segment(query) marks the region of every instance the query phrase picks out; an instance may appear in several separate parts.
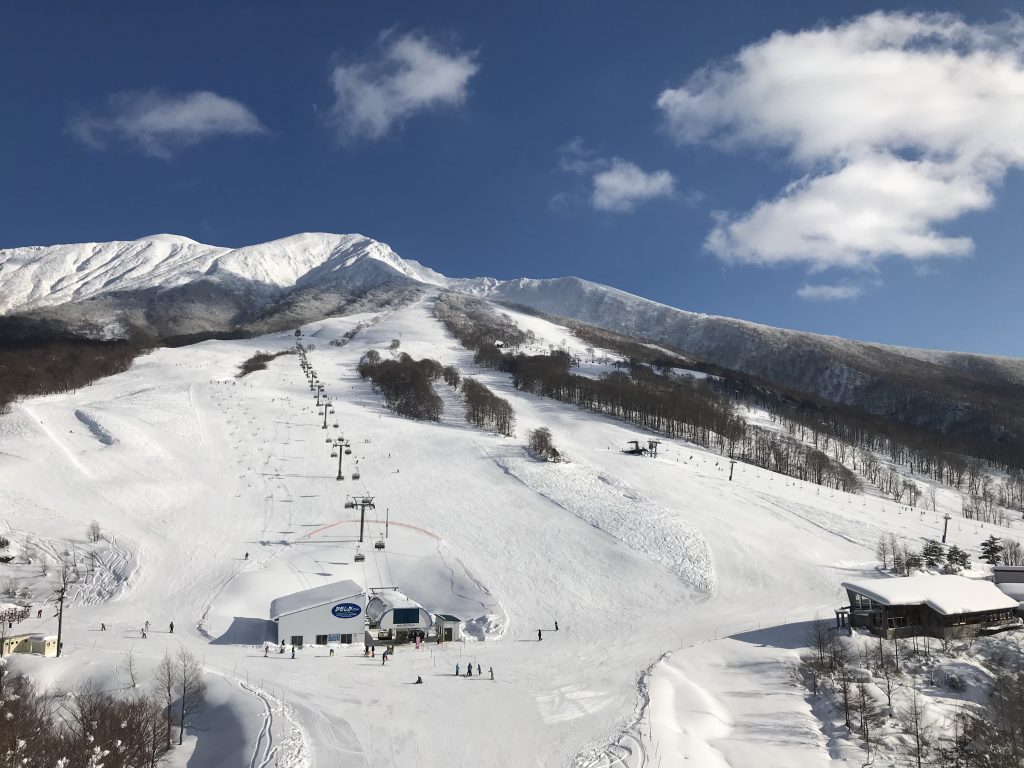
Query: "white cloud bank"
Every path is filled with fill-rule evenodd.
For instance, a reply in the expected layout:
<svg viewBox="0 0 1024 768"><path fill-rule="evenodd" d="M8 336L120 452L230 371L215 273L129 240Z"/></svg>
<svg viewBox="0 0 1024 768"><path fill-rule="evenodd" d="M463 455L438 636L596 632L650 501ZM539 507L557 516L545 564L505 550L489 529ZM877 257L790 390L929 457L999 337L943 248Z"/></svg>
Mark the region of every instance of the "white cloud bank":
<svg viewBox="0 0 1024 768"><path fill-rule="evenodd" d="M82 114L72 120L69 127L73 137L92 148L103 149L112 141L124 141L136 146L146 154L167 159L179 150L213 137L261 134L266 130L250 109L238 101L207 91L200 91L178 95L168 95L153 91L114 94L109 98L107 111L96 114Z"/></svg>
<svg viewBox="0 0 1024 768"><path fill-rule="evenodd" d="M778 34L741 50L733 59L692 76L683 86L662 92L657 102L671 131L681 143L710 142L727 149L774 147L783 149L804 174L771 200L763 201L743 215L721 215L705 245L722 260L754 264L805 263L815 270L837 267L871 268L883 257L899 256L914 260L968 255L974 247L970 238L946 235L941 227L968 212L985 209L993 203L993 190L1010 168L1024 166L1024 50L1019 43L1024 24L1019 18L988 26L970 25L953 15L875 13L836 27Z"/></svg>
<svg viewBox="0 0 1024 768"><path fill-rule="evenodd" d="M473 53L443 51L437 43L423 36L409 34L393 39L385 38L382 53L376 61L335 67L330 79L336 98L333 115L342 137L348 139L362 138L377 139L387 134L393 126L416 112L439 106L458 106L465 102L468 82L479 70Z"/></svg>

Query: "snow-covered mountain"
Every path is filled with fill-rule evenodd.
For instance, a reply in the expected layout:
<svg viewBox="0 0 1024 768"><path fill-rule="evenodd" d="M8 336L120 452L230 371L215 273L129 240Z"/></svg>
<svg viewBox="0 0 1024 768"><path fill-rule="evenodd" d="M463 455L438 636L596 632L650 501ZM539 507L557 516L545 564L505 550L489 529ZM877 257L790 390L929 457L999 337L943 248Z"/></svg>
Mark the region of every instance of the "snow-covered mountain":
<svg viewBox="0 0 1024 768"><path fill-rule="evenodd" d="M395 253L389 246L362 235L307 233L235 249L202 244L176 235L158 235L137 240L0 250L0 315L47 323L77 334L110 337L136 329L164 338L192 337L226 332L267 333L330 317L399 306L440 288L515 304L669 346L698 361L749 376L776 387L866 409L872 413L933 428L976 431L979 411L1004 417L1008 409L1014 422L1024 399L1024 360L893 347L787 330L734 319L688 312L575 277L544 279L449 278Z"/></svg>

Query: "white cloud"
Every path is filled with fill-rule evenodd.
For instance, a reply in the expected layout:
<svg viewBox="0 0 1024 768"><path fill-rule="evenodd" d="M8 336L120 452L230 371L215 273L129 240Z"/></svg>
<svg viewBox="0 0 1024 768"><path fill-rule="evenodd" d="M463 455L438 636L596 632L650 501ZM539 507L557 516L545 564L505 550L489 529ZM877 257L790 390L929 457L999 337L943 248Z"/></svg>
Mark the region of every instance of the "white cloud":
<svg viewBox="0 0 1024 768"><path fill-rule="evenodd" d="M381 56L373 62L336 66L330 78L336 97L333 114L342 136L349 139L364 137L374 139L384 136L395 125L414 113L437 106L459 106L465 101L468 81L479 69L473 53L459 52L446 53L434 42L423 36L409 34L393 39L385 38Z"/></svg>
<svg viewBox="0 0 1024 768"><path fill-rule="evenodd" d="M593 175L593 185L592 202L594 207L600 210L619 212L630 212L639 203L661 197L671 196L674 190L674 178L670 172L663 170L646 172L633 163L613 157L610 167Z"/></svg>
<svg viewBox="0 0 1024 768"><path fill-rule="evenodd" d="M805 284L796 292L799 297L806 300L826 301L847 300L856 298L862 294L862 289L856 286L848 285Z"/></svg>
<svg viewBox="0 0 1024 768"><path fill-rule="evenodd" d="M681 87L664 91L657 100L670 130L681 143L711 142L726 149L773 147L784 150L802 173L773 200L760 202L748 214L721 216L706 245L724 260L763 264L803 262L818 270L830 267L872 267L881 257L900 256L916 260L966 255L974 248L970 238L945 235L938 227L993 204L993 190L1010 168L1024 166L1024 54L1018 40L1024 25L1018 17L997 25L973 26L950 14L872 14L836 27L777 34L740 51L732 60L698 73Z"/></svg>
<svg viewBox="0 0 1024 768"><path fill-rule="evenodd" d="M266 131L257 118L243 103L208 91L200 91L177 95L167 95L152 91L121 93L110 96L107 110L100 114L82 114L72 120L69 127L73 136L90 147L103 149L114 139L134 144L146 154L167 159L180 149L217 136L258 134Z"/></svg>

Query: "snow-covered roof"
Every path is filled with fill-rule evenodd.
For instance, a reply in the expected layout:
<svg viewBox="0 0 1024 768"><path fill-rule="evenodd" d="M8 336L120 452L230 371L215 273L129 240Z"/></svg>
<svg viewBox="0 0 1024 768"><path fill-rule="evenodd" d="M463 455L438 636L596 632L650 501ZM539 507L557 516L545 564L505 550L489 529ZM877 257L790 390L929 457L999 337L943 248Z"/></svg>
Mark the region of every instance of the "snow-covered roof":
<svg viewBox="0 0 1024 768"><path fill-rule="evenodd" d="M991 582L954 575L919 575L913 576L843 582L843 587L887 606L924 604L943 615L1012 609L1017 607L1017 601L1005 594Z"/></svg>
<svg viewBox="0 0 1024 768"><path fill-rule="evenodd" d="M420 604L414 601L404 594L395 590L376 590L367 605L367 616L372 620L377 621L389 610L405 608L413 608L426 611ZM374 600L380 601L377 605L372 604Z"/></svg>
<svg viewBox="0 0 1024 768"><path fill-rule="evenodd" d="M343 580L277 598L272 601L270 608L270 618L275 619L284 615L357 596L363 593L362 587L354 581L348 580Z"/></svg>
<svg viewBox="0 0 1024 768"><path fill-rule="evenodd" d="M435 614L436 618L441 621L452 623L461 623L460 619L452 615L448 614Z"/></svg>

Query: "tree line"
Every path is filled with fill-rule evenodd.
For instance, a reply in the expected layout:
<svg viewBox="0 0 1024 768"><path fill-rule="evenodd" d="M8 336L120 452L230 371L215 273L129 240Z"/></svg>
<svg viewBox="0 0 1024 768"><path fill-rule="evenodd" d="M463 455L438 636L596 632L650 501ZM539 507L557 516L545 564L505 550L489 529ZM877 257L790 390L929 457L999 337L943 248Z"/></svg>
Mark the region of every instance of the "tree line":
<svg viewBox="0 0 1024 768"><path fill-rule="evenodd" d="M400 353L397 359L382 359L377 350L370 350L358 362L358 371L361 377L371 381L375 390L382 395L386 407L396 414L416 420L439 421L443 410L443 404L433 387L433 382L443 375L443 367L435 360L427 358L415 361L408 353Z"/></svg>
<svg viewBox="0 0 1024 768"><path fill-rule="evenodd" d="M474 379L467 377L461 381L461 391L466 407L466 421L482 429L493 431L505 436L513 436L515 429L515 421L514 410L508 401L495 395L489 388Z"/></svg>
<svg viewBox="0 0 1024 768"><path fill-rule="evenodd" d="M624 371L615 371L595 380L572 372L578 361L566 351L556 349L545 355L527 355L512 351L531 338L472 298L442 294L435 306L435 315L464 346L474 350L475 364L511 374L515 388L608 415L645 429L716 450L735 459L807 481L855 493L861 486L855 474L822 452L801 444L790 438L749 424L735 413L732 403L702 380L672 376L635 361Z"/></svg>
<svg viewBox="0 0 1024 768"><path fill-rule="evenodd" d="M155 669L151 691L138 688L133 656L128 655L125 690L120 693L101 689L90 682L70 692L40 690L29 677L0 666L0 761L10 766L55 766L66 768L153 768L166 760L175 740L182 744L185 728L191 725L205 702L205 688L201 665L193 655L183 649L174 658L166 654Z"/></svg>
<svg viewBox="0 0 1024 768"><path fill-rule="evenodd" d="M3 339L0 326L0 414L8 412L12 404L25 397L63 393L84 387L104 377L123 372L130 367L135 358L153 348L155 341L147 337L135 336L128 339L107 341L56 337Z"/></svg>
<svg viewBox="0 0 1024 768"><path fill-rule="evenodd" d="M258 351L239 366L240 371L235 378L242 378L254 372L267 369L269 362L281 356L294 354L297 352L293 349L273 353Z"/></svg>
<svg viewBox="0 0 1024 768"><path fill-rule="evenodd" d="M737 405L763 409L791 436L831 456L835 461L854 470L894 501L916 506L927 492L892 469L897 466L965 492L971 500L964 515L996 521L1000 513L991 509L995 505L1024 512L1024 440L1013 436L1014 413L1007 413L1001 423L997 412L982 413L980 407L952 401L943 407L959 411L975 409L982 422L998 426L971 431L956 423L941 427L941 414L931 414L935 419L921 419L921 424L873 414L854 406L832 402L820 397L761 380L756 377L697 360L659 344L650 343L571 320L557 319L588 345L613 350L633 363L642 362L661 372L682 368L708 373L707 384ZM986 469L986 464L1005 473L998 481ZM938 405L921 402L920 409L934 411ZM514 307L520 311L545 316L529 307ZM891 463L888 467L876 457L887 456ZM998 393L984 393L982 399L995 397Z"/></svg>

